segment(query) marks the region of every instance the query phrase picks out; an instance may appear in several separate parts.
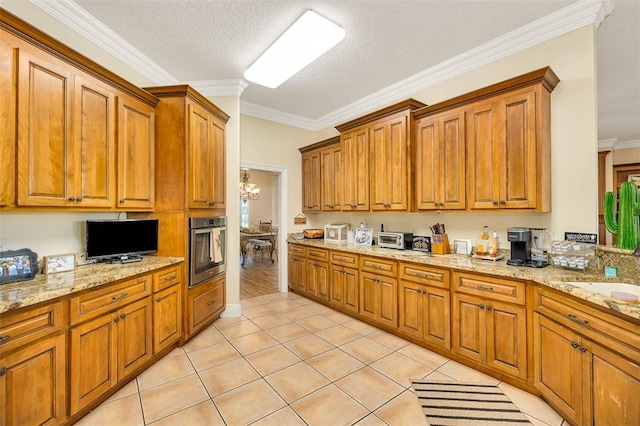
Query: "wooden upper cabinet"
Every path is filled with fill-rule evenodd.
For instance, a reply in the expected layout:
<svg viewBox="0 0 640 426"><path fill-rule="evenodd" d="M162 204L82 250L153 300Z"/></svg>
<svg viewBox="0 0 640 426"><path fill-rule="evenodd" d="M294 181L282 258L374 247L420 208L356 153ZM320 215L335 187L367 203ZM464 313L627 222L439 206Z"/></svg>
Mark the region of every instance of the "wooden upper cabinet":
<svg viewBox="0 0 640 426"><path fill-rule="evenodd" d="M550 147L548 119L543 115L549 108L549 92L539 85L533 87L522 89L472 105L468 112L468 180L467 184L470 209L525 209L537 211L550 211Z"/></svg>
<svg viewBox="0 0 640 426"><path fill-rule="evenodd" d="M72 113L73 75L69 66L54 58L45 58L23 48L19 52L18 124L18 157L17 164L18 172L17 201L20 206L66 206L70 204L72 178L74 159L73 141L69 139Z"/></svg>
<svg viewBox="0 0 640 426"><path fill-rule="evenodd" d="M192 209L224 209L226 205L226 126L229 116L190 86L181 85L144 88L148 92L161 99L156 109L156 211L182 211Z"/></svg>
<svg viewBox="0 0 640 426"><path fill-rule="evenodd" d="M343 192L343 198L342 211L368 211L370 206L369 177L369 127L362 127L341 134L342 170L344 171Z"/></svg>
<svg viewBox="0 0 640 426"><path fill-rule="evenodd" d="M466 172L465 167L466 145L465 110L455 110L416 119L414 124L415 146L415 180L416 210L462 209L466 208L465 180Z"/></svg>
<svg viewBox="0 0 640 426"><path fill-rule="evenodd" d="M123 95L118 97L118 136L117 140L118 152L118 166L117 207L131 209L152 209L154 205L155 148L155 109L147 104L130 97Z"/></svg>
<svg viewBox="0 0 640 426"><path fill-rule="evenodd" d="M401 210L406 210L408 205L408 190L407 183L409 175L408 162L407 114L371 125L371 166L370 173L371 209L384 211Z"/></svg>
<svg viewBox="0 0 640 426"><path fill-rule="evenodd" d="M303 152L302 157L303 211L320 211L321 185L320 176L321 178L320 153L319 149L308 152Z"/></svg>
<svg viewBox="0 0 640 426"><path fill-rule="evenodd" d="M324 148L320 151L321 177L320 176L321 186L321 210L326 211L340 211L342 207L344 174L342 168L342 152L338 137L335 137L336 142L331 146Z"/></svg>
<svg viewBox="0 0 640 426"><path fill-rule="evenodd" d="M6 40L3 32L0 40L0 92L2 95L0 98L0 170L2 170L2 179L0 179L0 208L8 207L15 205L15 183L16 127L16 112L17 80L18 82L16 57L13 48Z"/></svg>

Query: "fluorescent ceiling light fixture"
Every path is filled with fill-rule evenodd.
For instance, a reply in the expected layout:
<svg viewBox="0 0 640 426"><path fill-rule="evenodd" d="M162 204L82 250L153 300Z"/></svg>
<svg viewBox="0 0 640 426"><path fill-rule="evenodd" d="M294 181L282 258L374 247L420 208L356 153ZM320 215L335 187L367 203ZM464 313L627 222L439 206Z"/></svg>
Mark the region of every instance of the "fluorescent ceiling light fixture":
<svg viewBox="0 0 640 426"><path fill-rule="evenodd" d="M255 61L244 74L245 78L254 83L271 88L276 88L317 58L334 46L344 38L345 30L328 20L313 10L308 10Z"/></svg>

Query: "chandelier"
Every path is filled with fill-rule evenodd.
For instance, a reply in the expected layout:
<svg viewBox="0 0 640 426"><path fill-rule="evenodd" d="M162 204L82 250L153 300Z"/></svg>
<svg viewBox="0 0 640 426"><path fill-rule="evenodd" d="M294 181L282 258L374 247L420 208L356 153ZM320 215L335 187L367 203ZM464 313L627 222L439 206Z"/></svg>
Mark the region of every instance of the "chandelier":
<svg viewBox="0 0 640 426"><path fill-rule="evenodd" d="M260 188L256 188L254 183L249 183L250 176L247 169L243 168L240 173L240 198L243 202L247 202L249 200L255 200L259 198Z"/></svg>

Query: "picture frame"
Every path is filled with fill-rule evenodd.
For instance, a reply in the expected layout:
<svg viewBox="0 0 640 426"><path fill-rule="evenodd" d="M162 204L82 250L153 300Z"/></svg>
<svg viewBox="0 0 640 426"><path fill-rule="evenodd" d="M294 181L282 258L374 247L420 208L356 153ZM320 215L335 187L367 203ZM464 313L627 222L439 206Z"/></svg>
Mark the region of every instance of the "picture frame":
<svg viewBox="0 0 640 426"><path fill-rule="evenodd" d="M45 256L43 258L43 270L45 274L50 274L54 273L71 271L76 268L76 258L74 252L69 254L65 254Z"/></svg>
<svg viewBox="0 0 640 426"><path fill-rule="evenodd" d="M33 279L39 271L38 266L38 255L30 249L24 248L17 250L0 252L0 284L29 280Z"/></svg>
<svg viewBox="0 0 640 426"><path fill-rule="evenodd" d="M373 241L373 228L356 228L355 231L354 241L354 245L365 246L371 246Z"/></svg>

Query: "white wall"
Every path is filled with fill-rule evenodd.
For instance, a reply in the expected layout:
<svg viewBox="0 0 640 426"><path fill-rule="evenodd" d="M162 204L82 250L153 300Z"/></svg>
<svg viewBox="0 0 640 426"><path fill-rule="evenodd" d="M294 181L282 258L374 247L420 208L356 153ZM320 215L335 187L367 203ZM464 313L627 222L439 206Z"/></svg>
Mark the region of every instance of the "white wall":
<svg viewBox="0 0 640 426"><path fill-rule="evenodd" d="M248 202L250 206L249 210L250 224L258 225L261 221L272 221L273 226L278 226L277 219L277 206L279 202L277 187L277 176L271 172L267 172L256 170L250 170L250 182L256 184L256 187L260 188L260 194L259 198Z"/></svg>

